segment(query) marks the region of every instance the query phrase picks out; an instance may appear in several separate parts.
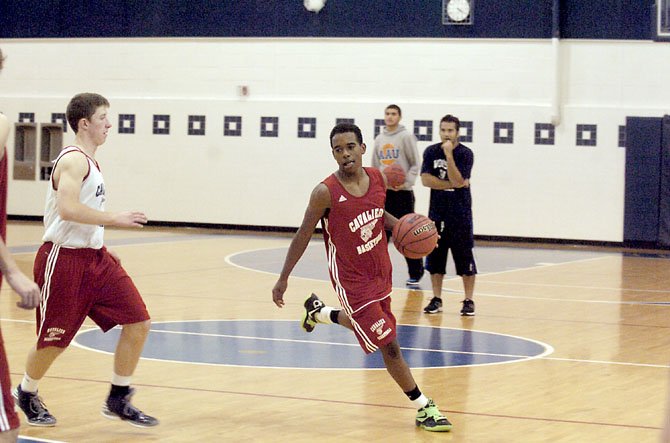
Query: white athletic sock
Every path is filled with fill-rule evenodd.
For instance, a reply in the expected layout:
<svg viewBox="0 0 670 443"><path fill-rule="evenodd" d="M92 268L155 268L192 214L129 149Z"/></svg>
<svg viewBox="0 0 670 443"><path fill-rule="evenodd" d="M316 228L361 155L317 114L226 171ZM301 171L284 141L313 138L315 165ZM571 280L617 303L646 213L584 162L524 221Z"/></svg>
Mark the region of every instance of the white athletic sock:
<svg viewBox="0 0 670 443"><path fill-rule="evenodd" d="M131 376L121 376L115 373L114 372L112 378L111 383L112 385L121 386L130 386L131 382Z"/></svg>
<svg viewBox="0 0 670 443"><path fill-rule="evenodd" d="M324 306L320 311L314 314L315 320L319 323L330 324L334 323L333 322L330 317L330 313L334 310L334 308L326 306Z"/></svg>
<svg viewBox="0 0 670 443"><path fill-rule="evenodd" d="M424 394L421 394L417 399L413 400L412 399L412 403L418 408L416 409L420 409L424 407L428 404L429 400Z"/></svg>
<svg viewBox="0 0 670 443"><path fill-rule="evenodd" d="M24 392L28 392L33 393L37 392L38 388L38 385L40 380L34 379L28 376L25 372L22 380L21 383L21 390Z"/></svg>

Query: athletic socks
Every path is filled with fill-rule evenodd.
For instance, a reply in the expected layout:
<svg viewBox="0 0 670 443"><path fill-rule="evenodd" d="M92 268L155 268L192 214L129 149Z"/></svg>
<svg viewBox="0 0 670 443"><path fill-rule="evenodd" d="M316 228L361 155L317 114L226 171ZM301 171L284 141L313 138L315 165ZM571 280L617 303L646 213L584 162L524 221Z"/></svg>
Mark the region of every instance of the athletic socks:
<svg viewBox="0 0 670 443"><path fill-rule="evenodd" d="M337 318L340 311L339 309L331 308L333 307L324 306L321 310L314 314L314 318L318 323L329 324L338 323Z"/></svg>
<svg viewBox="0 0 670 443"><path fill-rule="evenodd" d="M26 374L25 372L22 380L21 383L21 390L24 392L35 393L38 389L38 385L40 380L34 379L33 379Z"/></svg>
<svg viewBox="0 0 670 443"><path fill-rule="evenodd" d="M424 407L428 404L429 400L424 394L423 395L417 385L413 390L405 392L409 399L415 405L418 410Z"/></svg>
<svg viewBox="0 0 670 443"><path fill-rule="evenodd" d="M113 385L122 386L130 386L131 382L131 376L121 376L115 373L114 372L111 381L112 386Z"/></svg>

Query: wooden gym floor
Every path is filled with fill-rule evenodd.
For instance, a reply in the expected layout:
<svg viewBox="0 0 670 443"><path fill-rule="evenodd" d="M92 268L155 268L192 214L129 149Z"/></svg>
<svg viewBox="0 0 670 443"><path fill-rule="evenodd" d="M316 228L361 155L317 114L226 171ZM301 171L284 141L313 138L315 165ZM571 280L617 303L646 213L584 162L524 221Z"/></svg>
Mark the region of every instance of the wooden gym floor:
<svg viewBox="0 0 670 443"><path fill-rule="evenodd" d="M427 275L418 292L394 283L393 308L399 324L426 331L518 338L547 345L545 355L501 364L441 364L414 367L413 374L423 391L434 398L455 426L451 434L431 434L414 427L415 410L383 369L358 368L301 368L302 363L324 361L337 352L326 345L306 349L301 338L265 337L268 348L263 352L248 344L256 338L244 336L245 345L188 341L182 336L173 340L157 330L165 323L247 321L252 325L297 325L304 297L315 291L330 305L337 303L329 282L322 278L326 262L303 257L304 276L290 278L285 309L277 309L271 301L271 290L291 236L185 229L147 228L139 230L106 230L107 247L116 250L143 295L156 327L145 349L152 357L142 360L134 377L135 405L162 420L155 429L139 429L103 418L99 411L108 389L113 356L95 346L71 346L54 364L40 386L40 394L59 422L55 428L35 428L22 424L21 436L71 442L271 441L276 442L344 441L379 442L657 442L665 410L670 352L670 252L634 254L612 249L561 248L555 249L478 243L478 262L491 263L479 271L476 288L477 315L473 318L460 318L461 282L448 275L445 312L431 316L421 313L431 294ZM1 325L14 384L21 380L25 356L34 339L34 313L15 308L16 296L5 282L0 300ZM42 234L41 223L14 222L9 224L8 243L23 271L32 275L32 262ZM277 367L252 364L288 341L297 343ZM536 252L541 259L529 265L507 266L520 256L532 257ZM403 262L394 257L397 282L407 277ZM480 353L476 343L468 355L504 353L504 348ZM323 256L320 239L309 247ZM358 355L345 360L357 365ZM96 328L89 320L83 330ZM585 256L562 256L567 251ZM240 355L246 363L234 363Z"/></svg>

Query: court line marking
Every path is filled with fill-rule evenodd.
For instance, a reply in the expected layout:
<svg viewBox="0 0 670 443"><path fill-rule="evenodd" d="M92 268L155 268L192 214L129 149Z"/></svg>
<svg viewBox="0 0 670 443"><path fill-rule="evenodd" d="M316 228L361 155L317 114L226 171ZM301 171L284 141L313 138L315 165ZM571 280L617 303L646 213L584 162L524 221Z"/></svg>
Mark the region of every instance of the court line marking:
<svg viewBox="0 0 670 443"><path fill-rule="evenodd" d="M480 283L487 283L503 285L531 286L544 287L552 287L576 289L600 290L640 292L657 293L665 294L670 293L670 290L639 289L628 288L606 287L589 286L579 285L552 284L544 283L511 282L496 280L482 279L481 279ZM460 277L452 277L444 281L460 281ZM487 276L491 274L477 274L483 277Z"/></svg>
<svg viewBox="0 0 670 443"><path fill-rule="evenodd" d="M34 442L57 443L66 443L65 441L46 439L35 437L23 435L19 435L18 443L23 443L23 442L27 443Z"/></svg>
<svg viewBox="0 0 670 443"><path fill-rule="evenodd" d="M246 365L241 364L200 362L157 358L153 357L141 357L143 360L206 366L217 366L247 368L266 369L309 370L354 371L385 371L386 367L355 367L351 368L333 367L318 367L284 366ZM411 368L416 370L423 369L427 370L486 366L516 363L540 358L539 355L545 355L547 351L545 346L545 352L536 356L519 356L516 359L494 362L469 364L449 366L417 366ZM90 351L110 355L115 353L90 347L77 342L73 340L71 344L76 347ZM258 340L269 340L289 342L301 342L301 340L283 339L277 339L257 337L229 336L234 338ZM308 343L319 344L330 346L342 346L361 347L357 344L329 342L305 341ZM496 356L498 354L480 353L472 353L455 351L433 350L424 350L427 352L437 352L457 354L487 355ZM168 333L190 335L200 335L197 333L188 333L173 331ZM402 350L412 350L425 351L418 348L401 347ZM88 332L98 328L92 328L85 331L80 331L75 335L75 339L81 333ZM151 329L150 332L159 333L168 331L155 330ZM501 356L513 358L518 356L509 354ZM529 342L534 340L527 339Z"/></svg>
<svg viewBox="0 0 670 443"><path fill-rule="evenodd" d="M385 405L336 400L320 399L280 395L264 393L260 394L248 392L204 389L200 388L134 383L134 385L143 387L204 392L257 397L266 397L295 400L341 404L359 406L412 410L415 409L407 406ZM539 417L519 416L501 414L483 413L444 409L445 412L455 414L488 417L561 423L580 424L594 426L602 426L637 429L660 430L660 427L629 424L560 419ZM618 364L666 368L670 367L666 365L653 365L622 362L581 360L550 357L545 357L542 359L560 361L607 364ZM97 380L69 377L45 375L45 378L104 384L108 384L108 380ZM73 341L72 344L83 349L90 349ZM29 322L25 320L0 319L4 321ZM172 362L169 360L143 359L164 362ZM91 349L96 352L111 354L107 352ZM221 366L222 365L204 364L203 365ZM17 373L11 373L17 376L23 374ZM267 366L262 369L273 369ZM176 363L185 363L177 360ZM86 329L99 329L95 327ZM178 321L164 322L173 323Z"/></svg>
<svg viewBox="0 0 670 443"><path fill-rule="evenodd" d="M188 233L168 234L164 235L158 235L154 237L125 237L105 239L104 245L110 247L143 246L149 244L156 244L175 243L191 241L201 241L210 240L213 238L221 238L227 234L223 233L202 234ZM14 255L31 254L37 252L42 243L37 244L31 244L15 245L8 248L10 253ZM141 229L135 232L141 232Z"/></svg>
<svg viewBox="0 0 670 443"><path fill-rule="evenodd" d="M515 416L496 414L478 413L463 411L447 410L447 412L458 414L506 418L526 420L581 424L591 425L659 430L659 427L613 423L593 422L534 417ZM657 365L621 362L589 360L569 359L565 359L553 357L545 357L542 359L564 361L605 364L616 364L667 368L670 366L664 365ZM225 261L233 266L255 272L260 272L275 275L279 275L276 273L272 273L244 267L231 262L227 258L235 254L228 255ZM300 399L307 400L360 405L363 403L303 398ZM285 398L292 398L294 397L267 395L269 394L235 393L242 395L267 396ZM362 404L368 406L389 407L407 409L412 409L414 408L384 405ZM10 321L30 323L35 323L30 321L1 318L2 321ZM165 388L194 390L192 388L184 388L165 386L159 386ZM491 294L488 296L514 298L514 296L507 296L495 294ZM518 269L496 272L500 273L514 272L524 269L520 268ZM327 280L298 277L294 278L300 278L323 282ZM628 289L624 289L616 288L616 290L644 291L646 290ZM213 392L236 393L231 391L211 391ZM527 297L536 300L552 300L547 299ZM59 378L66 379L66 377L60 377L46 376L49 378ZM80 332L91 329L98 329L95 327L80 330ZM93 381L95 382L107 384L107 381ZM573 262L566 262L555 265L569 264ZM82 379L68 378L71 380L77 380L82 381ZM525 269L537 269L537 267L530 267ZM275 248L262 248L258 250L267 249L277 249ZM41 441L50 442L53 440L38 440ZM142 386L152 387L152 385L139 385ZM599 288L587 287L590 289L601 289ZM564 299L554 299L560 301L564 301ZM492 274L479 274L483 276ZM642 302L648 304L654 302ZM650 289L649 292L655 292ZM74 341L73 344L78 345ZM96 350L92 351L101 352Z"/></svg>
<svg viewBox="0 0 670 443"><path fill-rule="evenodd" d="M477 291L476 296L483 296L516 299L525 299L529 300L592 303L635 305L670 306L657 301L619 301L613 300L609 301L603 300L560 298L546 298L527 296L507 295L481 292ZM550 266L558 266L615 257L615 255L599 257L595 257L548 265L520 268L517 269L478 274L478 279L483 280L482 284L491 282L483 279L488 276L521 271L533 270ZM229 254L224 259L225 262L234 267L252 272L260 273L268 275L278 276L279 273L271 272L247 267L233 262L232 258L238 255L268 250L283 249L275 247L268 247L266 248L250 249ZM558 287L592 289L619 291L631 291L661 293L666 293L669 291L614 288L582 287L578 286L559 285L544 284L548 287ZM292 278L318 282L322 282L330 283L329 280L318 279L316 278L291 275ZM460 281L461 277L454 277L450 278L445 278L444 282L455 281ZM462 293L462 291L446 288L442 292ZM391 289L400 291L409 289L403 287L394 287ZM431 289L413 289L413 291L429 292ZM541 284L536 284L539 286L545 286ZM511 282L507 284L516 284Z"/></svg>
<svg viewBox="0 0 670 443"><path fill-rule="evenodd" d="M547 360L551 361L638 367L661 368L668 369L670 365L602 360L595 360L553 357L548 356L556 351L551 345L529 338L487 331L437 326L398 324L404 326L478 332L486 334L509 337L532 342L545 348L545 352L536 356L528 356L509 354L478 353L459 351L452 351L437 349L429 349L400 347L405 350L471 355L487 355L505 357L519 357L515 360L467 365L415 367L412 369L442 369L486 366L516 363L534 360ZM267 368L313 370L385 370L385 368L317 368L270 366L242 365L211 363L191 362L176 360L141 357L145 360L215 366L245 367L252 368ZM300 342L338 346L360 346L356 344L287 339L228 335L223 334L220 336L244 339L266 340L273 341ZM246 319L242 320L229 320L222 319L218 320L165 321L154 323L159 324L194 322L207 322L256 321L294 321L289 320ZM85 330L81 330L76 334L72 344L77 347L84 349L109 355L114 353L89 347L76 342L76 337L80 334L92 330L97 330L98 328L92 327ZM153 333L169 333L189 335L218 336L217 334L157 330L151 329Z"/></svg>
<svg viewBox="0 0 670 443"><path fill-rule="evenodd" d="M143 383L133 383L133 386L149 388L168 389L179 391L197 392L254 397L302 401L308 401L321 403L383 408L388 409L399 409L403 410L416 411L416 407L408 406L392 405L319 398L282 395L276 394L247 392L237 391L175 386L173 385L159 385ZM554 423L562 423L577 424L593 426L602 426L632 429L660 430L660 427L631 424L614 423L572 420L555 418L549 418L473 412L449 409L443 409L444 412L460 415L467 415L483 417L504 418L518 420L527 420ZM109 385L109 380L88 379L77 377L55 376L47 375L43 378ZM22 373L10 373L16 376L22 375Z"/></svg>
<svg viewBox="0 0 670 443"><path fill-rule="evenodd" d="M584 299L562 298L557 298L535 297L531 296L509 295L481 292L476 292L475 297L481 296L497 298L520 299L539 301L571 302L604 304L627 305L647 305L663 307L670 307L667 301L624 301L602 300ZM462 291L449 290L448 292L462 293Z"/></svg>
<svg viewBox="0 0 670 443"><path fill-rule="evenodd" d="M225 256L224 261L234 267L252 272L278 276L280 272L273 272L252 268L233 262L232 260L235 256L250 253L272 250L287 249L283 247L263 247L265 248L248 249L232 253ZM502 271L499 271L487 273L479 273L478 276L485 276L528 270L532 270L547 267L545 266L530 266L532 267L519 268ZM609 257L611 256L605 257L594 257L553 264L550 266L557 266L581 262L584 261L600 259ZM319 279L311 277L306 277L294 275L292 273L291 278L297 278L307 280L322 282L331 282L327 279ZM460 279L460 277L454 277L449 279L445 279L445 281ZM318 242L315 240L310 240L308 245ZM395 289L407 289L405 288L394 288ZM427 290L420 289L424 291L429 291Z"/></svg>

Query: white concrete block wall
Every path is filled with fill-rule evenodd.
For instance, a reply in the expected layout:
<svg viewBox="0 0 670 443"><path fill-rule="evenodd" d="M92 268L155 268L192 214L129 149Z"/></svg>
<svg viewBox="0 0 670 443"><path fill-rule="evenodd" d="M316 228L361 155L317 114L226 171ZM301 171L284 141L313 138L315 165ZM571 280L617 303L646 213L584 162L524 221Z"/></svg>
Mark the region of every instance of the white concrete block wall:
<svg viewBox="0 0 670 443"><path fill-rule="evenodd" d="M551 42L527 40L346 39L86 39L78 40L0 40L8 61L0 77L0 110L16 122L19 112L36 112L36 122L50 122L52 112L63 112L69 98L77 92L96 91L110 98L113 130L98 155L107 183L109 210L144 209L152 220L298 227L312 188L337 166L329 153L328 133L338 118L355 118L369 146L373 144L374 119L382 118L385 105L395 103L403 107L403 123L412 131L414 120L433 120L433 141L419 141L419 151L438 140L439 119L448 112L474 123L474 140L468 144L476 153L472 180L476 234L622 242L625 150L618 147L618 128L628 116L659 116L670 112L670 91L661 72L670 72L670 45L650 42L561 41L562 124L555 131L555 146L534 145L534 124L550 122L554 82ZM42 215L46 182L10 181L9 214ZM598 140L595 147L576 146L576 124L597 124ZM493 144L493 122L514 122L514 144ZM243 116L242 137L223 137L223 120L226 115ZM298 117L316 117L317 131L315 139L297 138ZM279 116L279 137L260 137L260 116ZM187 136L188 115L206 115L206 136ZM117 134L118 114L136 114L136 133ZM170 114L170 135L153 135L153 114ZM417 211L427 213L428 190L416 184ZM249 98L238 97L239 85L249 86ZM64 140L71 143L74 134L69 129ZM13 156L13 133L8 148Z"/></svg>

